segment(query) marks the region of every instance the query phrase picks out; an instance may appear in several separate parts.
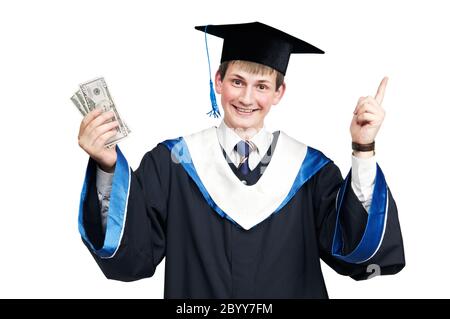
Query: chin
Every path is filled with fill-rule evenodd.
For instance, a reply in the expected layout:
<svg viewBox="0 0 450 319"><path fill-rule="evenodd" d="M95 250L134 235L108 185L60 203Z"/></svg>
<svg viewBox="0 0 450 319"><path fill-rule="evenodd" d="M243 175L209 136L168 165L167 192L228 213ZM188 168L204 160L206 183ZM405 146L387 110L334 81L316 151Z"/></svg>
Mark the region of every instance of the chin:
<svg viewBox="0 0 450 319"><path fill-rule="evenodd" d="M225 112L225 120L228 125L234 128L240 128L245 129L254 128L258 128L263 126L261 122L262 122L261 118L255 114L251 116L240 116L239 114L235 114L234 110L231 110L231 112L227 114Z"/></svg>
<svg viewBox="0 0 450 319"><path fill-rule="evenodd" d="M231 121L229 121L231 125L235 128L240 128L244 129L255 128L260 127L259 122L257 119L247 118L239 118L233 117Z"/></svg>

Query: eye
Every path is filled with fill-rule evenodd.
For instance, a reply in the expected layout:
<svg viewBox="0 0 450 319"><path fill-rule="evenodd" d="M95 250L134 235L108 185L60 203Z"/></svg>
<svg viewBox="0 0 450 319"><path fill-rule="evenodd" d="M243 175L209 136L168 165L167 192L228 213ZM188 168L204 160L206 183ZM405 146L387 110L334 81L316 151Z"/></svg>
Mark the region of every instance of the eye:
<svg viewBox="0 0 450 319"><path fill-rule="evenodd" d="M243 84L241 80L237 79L233 79L232 82L235 86L242 86Z"/></svg>
<svg viewBox="0 0 450 319"><path fill-rule="evenodd" d="M267 86L263 84L259 84L258 87L259 90L266 90L269 88Z"/></svg>

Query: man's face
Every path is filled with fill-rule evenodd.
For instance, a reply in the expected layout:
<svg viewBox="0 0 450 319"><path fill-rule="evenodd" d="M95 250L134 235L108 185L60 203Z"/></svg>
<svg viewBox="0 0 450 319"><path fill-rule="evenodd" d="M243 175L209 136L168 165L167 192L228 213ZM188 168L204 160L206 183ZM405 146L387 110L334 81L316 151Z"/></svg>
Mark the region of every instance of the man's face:
<svg viewBox="0 0 450 319"><path fill-rule="evenodd" d="M276 91L276 72L269 74L254 74L243 70L238 63L230 63L223 79L220 78L218 71L215 78L216 92L221 95L221 103L225 113L224 118L225 123L228 127L238 129L254 129L258 130L264 126L264 119L270 110L271 106L277 104L282 98L285 88L284 84Z"/></svg>

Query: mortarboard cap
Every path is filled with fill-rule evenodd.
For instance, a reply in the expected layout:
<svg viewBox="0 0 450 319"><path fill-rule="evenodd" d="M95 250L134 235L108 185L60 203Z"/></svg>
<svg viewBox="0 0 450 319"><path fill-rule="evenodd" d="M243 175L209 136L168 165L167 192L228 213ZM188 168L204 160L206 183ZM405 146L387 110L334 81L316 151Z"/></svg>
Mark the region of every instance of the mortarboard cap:
<svg viewBox="0 0 450 319"><path fill-rule="evenodd" d="M259 22L253 22L251 23L201 26L196 26L195 29L199 30L224 39L222 53L221 62L233 60L242 60L254 62L271 67L285 76L289 60L290 54L299 53L310 53L323 54L323 51L312 45L277 29Z"/></svg>

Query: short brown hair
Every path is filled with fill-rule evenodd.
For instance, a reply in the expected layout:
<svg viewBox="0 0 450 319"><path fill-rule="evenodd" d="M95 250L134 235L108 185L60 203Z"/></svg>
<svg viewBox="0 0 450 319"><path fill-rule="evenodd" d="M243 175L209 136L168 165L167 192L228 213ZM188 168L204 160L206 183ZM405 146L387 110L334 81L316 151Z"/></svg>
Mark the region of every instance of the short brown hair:
<svg viewBox="0 0 450 319"><path fill-rule="evenodd" d="M232 64L238 63L244 70L253 74L271 74L276 71L276 90L278 90L284 81L284 75L278 71L268 66L253 62L240 60L233 60L231 61L226 61L221 63L219 67L218 71L222 80L224 79L227 70L229 65Z"/></svg>

